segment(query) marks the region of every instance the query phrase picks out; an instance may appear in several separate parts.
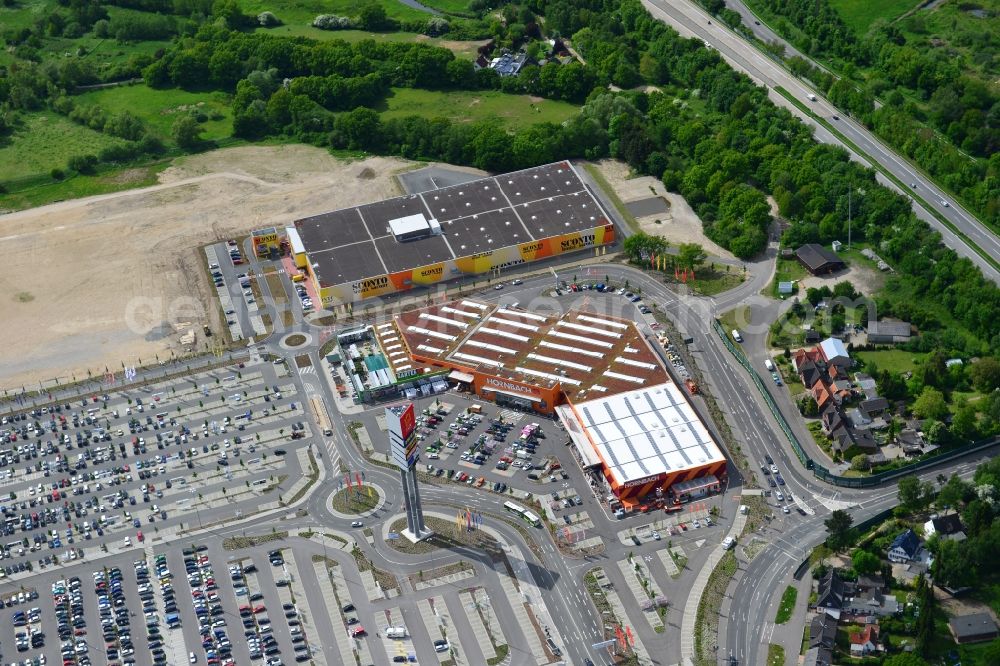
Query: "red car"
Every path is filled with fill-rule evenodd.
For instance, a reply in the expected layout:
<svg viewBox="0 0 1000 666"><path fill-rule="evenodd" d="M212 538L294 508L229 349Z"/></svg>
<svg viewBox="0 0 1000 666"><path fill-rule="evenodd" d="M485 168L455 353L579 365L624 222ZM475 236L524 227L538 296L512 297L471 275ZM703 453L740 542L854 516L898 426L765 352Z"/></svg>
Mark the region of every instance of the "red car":
<svg viewBox="0 0 1000 666"><path fill-rule="evenodd" d="M367 632L366 631L363 626L358 625L351 628L350 632L350 636L356 638L363 635Z"/></svg>

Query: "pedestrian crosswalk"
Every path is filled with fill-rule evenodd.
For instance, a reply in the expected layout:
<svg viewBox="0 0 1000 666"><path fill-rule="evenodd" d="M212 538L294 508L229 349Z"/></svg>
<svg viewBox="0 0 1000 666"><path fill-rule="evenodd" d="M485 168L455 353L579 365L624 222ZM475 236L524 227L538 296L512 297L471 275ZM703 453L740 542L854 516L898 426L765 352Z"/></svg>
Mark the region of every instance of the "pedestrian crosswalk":
<svg viewBox="0 0 1000 666"><path fill-rule="evenodd" d="M516 424L522 420L525 413L510 409L502 409L499 414L503 421L510 424Z"/></svg>
<svg viewBox="0 0 1000 666"><path fill-rule="evenodd" d="M315 366L311 365L303 368L299 368L299 375L310 374L316 374Z"/></svg>

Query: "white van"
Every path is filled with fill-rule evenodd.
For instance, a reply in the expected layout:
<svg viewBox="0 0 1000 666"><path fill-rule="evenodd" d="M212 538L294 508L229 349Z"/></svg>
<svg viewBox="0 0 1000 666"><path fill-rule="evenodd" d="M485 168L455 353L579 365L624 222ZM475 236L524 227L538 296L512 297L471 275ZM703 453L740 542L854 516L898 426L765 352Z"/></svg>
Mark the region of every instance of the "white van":
<svg viewBox="0 0 1000 666"><path fill-rule="evenodd" d="M737 329L733 329L732 332L732 336L735 341L739 343L743 343L743 339L740 333Z"/></svg>
<svg viewBox="0 0 1000 666"><path fill-rule="evenodd" d="M735 539L730 536L726 536L722 543L723 547L727 550L732 549L735 545Z"/></svg>
<svg viewBox="0 0 1000 666"><path fill-rule="evenodd" d="M384 633L387 638L394 639L403 639L407 637L407 631L405 627L386 627Z"/></svg>
<svg viewBox="0 0 1000 666"><path fill-rule="evenodd" d="M769 372L773 372L775 369L774 363L770 359L766 359L764 362L765 367Z"/></svg>

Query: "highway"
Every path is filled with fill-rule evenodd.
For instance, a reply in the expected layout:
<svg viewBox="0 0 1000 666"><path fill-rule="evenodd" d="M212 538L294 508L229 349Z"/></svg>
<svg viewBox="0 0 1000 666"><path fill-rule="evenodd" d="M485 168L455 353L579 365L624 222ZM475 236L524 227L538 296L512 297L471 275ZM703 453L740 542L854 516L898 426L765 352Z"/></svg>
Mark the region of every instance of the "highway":
<svg viewBox="0 0 1000 666"><path fill-rule="evenodd" d="M682 35L700 39L714 48L736 69L745 73L758 83L772 90L780 86L825 119L865 153L861 157L870 163L874 161L923 199L932 210L946 219L975 245L992 257L1000 257L1000 240L990 230L908 162L893 151L862 126L821 97L815 102L810 102L808 96L817 92L727 27L714 20L699 6L688 0L642 0L653 16L671 25ZM1000 283L1000 272L979 254L963 239L943 224L915 199L912 205L918 217L940 232L945 244L980 267L987 279ZM772 91L770 98L817 129L815 136L820 141L840 146L853 153L852 149L826 130L819 131L819 126L779 94ZM901 192L895 185L879 175L880 182Z"/></svg>

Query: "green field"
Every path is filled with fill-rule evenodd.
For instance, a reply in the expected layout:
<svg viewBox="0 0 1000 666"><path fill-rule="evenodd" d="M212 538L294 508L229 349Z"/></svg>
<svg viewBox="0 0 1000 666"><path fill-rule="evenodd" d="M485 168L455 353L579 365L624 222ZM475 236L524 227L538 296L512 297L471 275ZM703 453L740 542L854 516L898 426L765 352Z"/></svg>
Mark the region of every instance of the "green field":
<svg viewBox="0 0 1000 666"><path fill-rule="evenodd" d="M836 9L846 24L850 27L859 35L864 35L876 20L881 19L892 21L911 9L921 4L918 0L880 0L876 2L869 0L830 0L830 5Z"/></svg>
<svg viewBox="0 0 1000 666"><path fill-rule="evenodd" d="M245 12L255 15L269 10L285 24L310 25L315 17L322 14L331 14L350 17L357 17L363 4L354 0L240 0L239 4ZM386 10L387 15L398 20L428 20L432 15L405 5L397 0L377 0Z"/></svg>
<svg viewBox="0 0 1000 666"><path fill-rule="evenodd" d="M474 61L478 48L486 41L459 41L433 38L417 33L409 32L373 33L361 30L326 31L315 28L309 25L295 25L279 26L275 28L259 29L273 35L295 37L305 37L319 41L341 40L351 43L369 40L381 43L386 42L418 42L451 49L457 57Z"/></svg>
<svg viewBox="0 0 1000 666"><path fill-rule="evenodd" d="M23 124L15 130L12 136L0 140L0 182L14 180L40 174L47 174L54 168L65 168L70 157L85 154L95 154L103 148L120 143L121 141L77 124L60 115L46 111L23 115Z"/></svg>
<svg viewBox="0 0 1000 666"><path fill-rule="evenodd" d="M163 160L158 162L138 167L115 168L92 176L77 175L62 181L40 180L38 185L19 190L12 193L0 194L0 210L9 211L25 209L60 201L92 196L153 185L158 182L157 174L170 165L170 160Z"/></svg>
<svg viewBox="0 0 1000 666"><path fill-rule="evenodd" d="M469 13L469 0L420 0L423 5L433 8L445 14L452 13L456 13L460 14Z"/></svg>
<svg viewBox="0 0 1000 666"><path fill-rule="evenodd" d="M76 98L79 105L96 105L105 109L110 115L124 110L130 111L144 121L152 133L169 141L172 126L181 113L196 110L201 111L210 116L214 113L222 114L222 119L202 122L203 136L206 140L217 140L230 136L232 132L232 120L229 94L219 92L189 92L179 89L152 89L142 84L104 89L83 94Z"/></svg>
<svg viewBox="0 0 1000 666"><path fill-rule="evenodd" d="M418 115L430 118L444 117L457 122L472 122L488 118L499 118L507 124L534 124L546 122L561 123L578 112L579 107L565 102L540 99L525 95L510 95L495 91L473 92L462 91L443 92L404 88L393 88L383 105L378 108L384 118L397 118L412 115Z"/></svg>
<svg viewBox="0 0 1000 666"><path fill-rule="evenodd" d="M884 350L880 351L859 351L854 354L867 364L874 363L880 371L885 370L895 373L902 373L914 370L923 355L901 350Z"/></svg>

